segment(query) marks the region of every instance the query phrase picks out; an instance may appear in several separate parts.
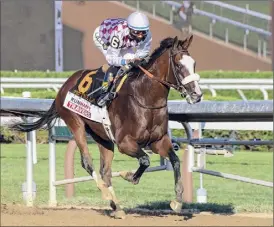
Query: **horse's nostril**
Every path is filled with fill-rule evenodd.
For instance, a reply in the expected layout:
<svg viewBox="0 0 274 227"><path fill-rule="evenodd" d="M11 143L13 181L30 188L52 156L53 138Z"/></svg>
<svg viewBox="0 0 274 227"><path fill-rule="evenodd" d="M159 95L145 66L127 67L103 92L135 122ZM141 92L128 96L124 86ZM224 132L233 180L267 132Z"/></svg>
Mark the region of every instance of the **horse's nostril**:
<svg viewBox="0 0 274 227"><path fill-rule="evenodd" d="M182 98L186 98L186 94L184 93L182 93L181 96Z"/></svg>

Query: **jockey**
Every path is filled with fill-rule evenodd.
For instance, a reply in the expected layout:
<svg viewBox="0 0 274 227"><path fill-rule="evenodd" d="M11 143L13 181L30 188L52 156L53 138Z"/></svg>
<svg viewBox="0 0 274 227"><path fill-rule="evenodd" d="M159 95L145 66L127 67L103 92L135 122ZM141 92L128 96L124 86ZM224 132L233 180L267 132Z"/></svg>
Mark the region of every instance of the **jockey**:
<svg viewBox="0 0 274 227"><path fill-rule="evenodd" d="M148 56L151 48L151 43L152 39L150 30L149 29L149 21L146 15L140 12L135 12L130 14L127 19L119 18L112 18L104 20L99 27L96 28L93 36L93 40L96 46L104 55L110 67L107 71L104 79L104 83L108 85L108 78L114 78L116 74L122 66L124 70L130 68L129 65L131 63L137 62L144 58ZM102 107L106 101L111 100L115 97L116 93L111 91L111 85L109 85L106 92L99 98L97 104Z"/></svg>

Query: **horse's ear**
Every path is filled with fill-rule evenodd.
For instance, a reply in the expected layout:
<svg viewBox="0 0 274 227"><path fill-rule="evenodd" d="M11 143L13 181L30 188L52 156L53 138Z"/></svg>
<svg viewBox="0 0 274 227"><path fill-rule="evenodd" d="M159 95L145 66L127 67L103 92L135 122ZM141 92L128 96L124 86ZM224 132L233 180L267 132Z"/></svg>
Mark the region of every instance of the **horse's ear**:
<svg viewBox="0 0 274 227"><path fill-rule="evenodd" d="M172 48L174 48L178 43L178 37L176 36L173 41Z"/></svg>
<svg viewBox="0 0 274 227"><path fill-rule="evenodd" d="M183 49L187 50L190 45L191 44L193 39L193 35L192 34L186 38L183 42L182 45Z"/></svg>

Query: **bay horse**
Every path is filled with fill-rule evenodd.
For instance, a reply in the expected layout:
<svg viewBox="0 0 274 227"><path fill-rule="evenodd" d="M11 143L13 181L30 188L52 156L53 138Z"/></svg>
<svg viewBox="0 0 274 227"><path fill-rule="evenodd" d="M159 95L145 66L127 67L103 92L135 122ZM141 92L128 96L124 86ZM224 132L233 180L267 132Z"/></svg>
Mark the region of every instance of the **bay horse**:
<svg viewBox="0 0 274 227"><path fill-rule="evenodd" d="M125 214L120 205L115 195L111 180L112 172L111 167L114 154L114 144L116 143L118 150L122 153L139 160L139 167L135 173L129 172L120 172L120 176L124 179L134 184L138 184L143 173L149 167L150 163L149 156L141 149L149 145L154 153L158 154L164 158L169 158L173 167L175 183L175 189L176 199L171 202L170 206L176 212L180 212L182 207L182 197L183 189L180 170L180 161L173 149L171 141L168 135L168 112L167 105L168 95L171 87L177 90L182 96L186 97L188 103L193 104L201 101L202 93L198 83L199 79L199 75L195 73L195 62L188 52L188 48L193 40L193 34L183 40L169 37L161 41L160 46L154 50L148 61L132 69L116 97L107 108L111 125L111 129L115 139L115 143L108 137L101 123L95 122L81 116L65 108L63 104L67 93L77 82L83 70L79 70L69 77L60 89L50 109L35 122L31 123L18 123L12 127L20 131L27 132L41 128L44 124L50 124L54 119L59 118L63 119L69 129L70 129L79 148L81 156L81 165L96 182L98 188L101 190L103 199L110 200L110 205L114 213L116 218L124 218ZM86 136L86 132L90 134L96 142L100 151L100 176L97 176L88 148Z"/></svg>

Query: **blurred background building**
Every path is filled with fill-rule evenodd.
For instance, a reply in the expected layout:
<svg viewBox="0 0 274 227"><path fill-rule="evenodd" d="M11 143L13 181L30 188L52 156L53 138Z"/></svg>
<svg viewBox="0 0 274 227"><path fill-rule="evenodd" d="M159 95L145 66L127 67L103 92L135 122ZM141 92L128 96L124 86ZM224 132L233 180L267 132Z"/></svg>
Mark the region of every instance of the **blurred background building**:
<svg viewBox="0 0 274 227"><path fill-rule="evenodd" d="M149 14L153 39L153 49L157 47L161 40L169 36L178 36L182 38L189 32L193 32L194 40L191 49L192 56L197 60L197 70L241 70L245 71L266 70L271 70L271 1L265 1L167 1L69 1L59 2L59 11L55 1L15 0L1 0L1 70L55 70L59 71L76 70L80 68L95 68L105 63L103 57L93 44L92 35L95 28L107 17L126 17L134 10L141 10ZM61 34L58 40L57 34Z"/></svg>

